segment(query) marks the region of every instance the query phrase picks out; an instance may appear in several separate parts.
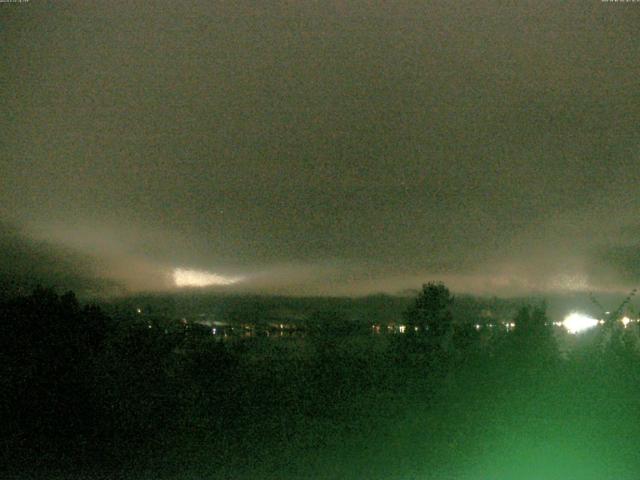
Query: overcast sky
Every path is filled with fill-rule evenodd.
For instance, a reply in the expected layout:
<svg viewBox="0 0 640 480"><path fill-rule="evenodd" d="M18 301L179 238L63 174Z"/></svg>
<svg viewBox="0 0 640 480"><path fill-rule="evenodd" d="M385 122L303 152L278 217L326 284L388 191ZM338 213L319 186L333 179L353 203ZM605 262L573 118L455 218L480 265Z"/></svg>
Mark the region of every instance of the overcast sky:
<svg viewBox="0 0 640 480"><path fill-rule="evenodd" d="M0 237L5 237L0 269L75 273L132 291L174 288L171 274L176 268L197 270L234 281L233 290L298 294L355 294L402 291L433 279L443 279L454 291L503 295L531 291L622 290L638 285L640 270L640 3L609 3L598 0L431 2L388 1L202 2L31 2L0 4L2 68L0 154Z"/></svg>

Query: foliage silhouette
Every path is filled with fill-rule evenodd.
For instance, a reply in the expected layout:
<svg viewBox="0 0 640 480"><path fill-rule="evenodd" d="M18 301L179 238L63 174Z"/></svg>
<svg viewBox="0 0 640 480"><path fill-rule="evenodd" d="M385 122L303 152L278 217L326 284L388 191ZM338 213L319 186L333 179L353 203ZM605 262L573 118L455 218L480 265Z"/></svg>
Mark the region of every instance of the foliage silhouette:
<svg viewBox="0 0 640 480"><path fill-rule="evenodd" d="M400 437L404 435L394 422L416 423L412 440L421 438L427 424L432 446L438 452L451 450L453 456L464 450L464 442L480 446L484 429L525 421L535 423L551 414L559 422L564 421L559 412L603 403L611 391L630 402L639 395L640 376L637 326L620 329L622 349L561 357L544 306L523 306L512 320L516 327L505 328L503 312L492 312L490 317L452 313L453 298L443 284L426 284L405 315L406 334L374 334L366 322L356 323L341 310L319 309L310 314L302 334L289 336L260 336L222 339L206 331L165 329L160 318L134 312L107 317L97 306L81 306L73 294L58 295L47 288L1 304L0 387L10 394L0 397L3 427L0 433L0 447L7 464L19 452L23 459L68 457L98 465L98 470L151 468L169 477L180 478L186 465L199 461L223 478L244 478L229 474L228 465L258 463L269 456L288 462L298 439L306 439L307 448L314 448L340 429L368 432L383 424ZM491 318L492 326L475 327L482 319ZM412 332L408 325L426 327ZM578 344L590 340L571 337ZM449 433L457 432L453 444Z"/></svg>
<svg viewBox="0 0 640 480"><path fill-rule="evenodd" d="M452 321L451 306L454 300L446 286L442 283L431 283L424 284L421 291L417 296L414 302L405 312L405 318L408 328L409 333L416 331L421 334L427 334L433 338L440 339L450 333L452 328Z"/></svg>

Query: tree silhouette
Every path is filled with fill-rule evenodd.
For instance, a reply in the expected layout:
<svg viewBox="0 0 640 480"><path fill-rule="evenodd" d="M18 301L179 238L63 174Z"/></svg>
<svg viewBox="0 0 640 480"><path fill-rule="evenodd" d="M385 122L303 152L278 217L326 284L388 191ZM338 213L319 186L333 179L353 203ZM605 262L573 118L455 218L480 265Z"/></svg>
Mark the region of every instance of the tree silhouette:
<svg viewBox="0 0 640 480"><path fill-rule="evenodd" d="M106 333L106 318L97 307L81 307L72 291L60 296L51 289L38 287L30 295L16 298L0 304L0 374L2 391L10 393L0 403L0 412L5 436L19 438L40 438L57 439L61 437L71 438L85 434L92 429L97 412L91 396L94 359L104 345ZM57 440L50 444L62 447L63 443Z"/></svg>
<svg viewBox="0 0 640 480"><path fill-rule="evenodd" d="M451 306L454 299L447 287L442 283L429 282L423 285L422 289L411 306L405 311L404 316L410 334L416 333L428 336L433 339L443 339L452 332L452 322Z"/></svg>
<svg viewBox="0 0 640 480"><path fill-rule="evenodd" d="M553 332L553 328L551 323L546 316L546 303L536 306L524 305L520 308L514 318L515 327L511 335L510 342L512 349L512 353L518 360L526 362L534 361L537 364L543 365L557 356L557 346Z"/></svg>

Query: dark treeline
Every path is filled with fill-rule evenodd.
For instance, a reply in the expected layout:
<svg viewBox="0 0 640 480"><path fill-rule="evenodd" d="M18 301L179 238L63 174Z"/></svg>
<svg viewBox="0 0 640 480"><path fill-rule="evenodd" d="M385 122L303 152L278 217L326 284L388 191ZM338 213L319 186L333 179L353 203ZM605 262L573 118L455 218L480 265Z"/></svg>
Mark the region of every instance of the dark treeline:
<svg viewBox="0 0 640 480"><path fill-rule="evenodd" d="M616 454L599 452L613 462L627 466L625 439L638 438L640 428L625 420L640 413L640 356L636 323L625 328L614 322L583 336L568 349L560 349L557 333L546 315L544 305L523 305L512 317L512 329L477 329L477 318L455 318L455 300L443 284L428 284L408 303L404 313L406 335L378 335L330 309L317 310L306 320L304 336L276 339L260 337L221 342L211 337L152 328L134 318L110 317L95 306L81 306L72 293L61 295L44 288L0 304L0 392L2 466L13 472L75 472L85 478L94 472L176 478L190 470L225 478L351 478L349 472L366 460L371 478L392 478L411 461L416 468L459 470L456 475L488 459L506 458L495 453L501 448L517 451L537 438L546 439L531 447L568 445L589 438L589 449L619 447ZM319 471L309 474L310 454L338 448L338 474ZM496 460L488 468L492 474L514 475L519 470Z"/></svg>

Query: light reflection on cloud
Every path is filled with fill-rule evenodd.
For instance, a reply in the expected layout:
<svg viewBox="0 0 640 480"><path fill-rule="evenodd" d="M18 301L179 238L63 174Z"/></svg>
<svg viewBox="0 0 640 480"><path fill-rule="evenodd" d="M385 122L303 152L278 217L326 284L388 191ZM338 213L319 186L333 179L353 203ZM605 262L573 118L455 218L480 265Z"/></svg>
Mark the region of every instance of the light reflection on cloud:
<svg viewBox="0 0 640 480"><path fill-rule="evenodd" d="M237 283L243 280L245 278L240 276L232 277L225 276L205 271L177 268L173 272L173 279L176 287L198 287L230 285Z"/></svg>

